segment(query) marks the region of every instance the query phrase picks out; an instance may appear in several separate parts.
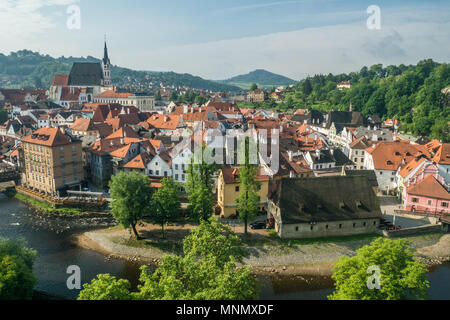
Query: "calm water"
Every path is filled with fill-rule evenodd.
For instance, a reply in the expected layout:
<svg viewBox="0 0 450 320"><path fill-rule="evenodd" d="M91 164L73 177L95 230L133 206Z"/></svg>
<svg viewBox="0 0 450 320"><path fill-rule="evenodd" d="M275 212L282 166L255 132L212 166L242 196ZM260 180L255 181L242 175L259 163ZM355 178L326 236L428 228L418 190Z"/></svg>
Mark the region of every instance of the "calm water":
<svg viewBox="0 0 450 320"><path fill-rule="evenodd" d="M25 238L30 247L38 251L35 267L35 273L38 278L37 290L68 298L74 298L78 295L78 291L71 291L67 289L66 284L67 277L66 270L69 265L78 265L81 269L83 283L90 282L99 273L108 273L112 275L130 280L133 285L137 284L140 264L117 259L105 260L104 256L93 251L80 248L72 244L70 240L70 232L58 234L50 227L37 218L21 203L15 200L0 199L0 236L14 239ZM333 283L328 277L313 278L309 277L278 278L264 277L260 280L262 287L260 295L260 299L301 300L312 300L325 299L332 291ZM450 264L436 268L429 275L431 286L429 293L430 299L450 299Z"/></svg>

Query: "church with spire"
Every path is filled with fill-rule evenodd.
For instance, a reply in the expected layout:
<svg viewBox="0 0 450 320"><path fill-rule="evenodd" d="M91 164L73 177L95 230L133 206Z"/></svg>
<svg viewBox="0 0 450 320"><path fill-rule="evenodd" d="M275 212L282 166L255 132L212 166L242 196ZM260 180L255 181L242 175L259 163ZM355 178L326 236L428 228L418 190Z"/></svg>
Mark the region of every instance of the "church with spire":
<svg viewBox="0 0 450 320"><path fill-rule="evenodd" d="M49 98L56 103L66 107L77 102L80 103L93 102L94 97L106 91L115 91L116 89L112 83L111 74L111 64L108 52L107 44L105 38L103 59L99 62L74 62L71 69L70 74L66 75L59 74L55 75L49 91Z"/></svg>

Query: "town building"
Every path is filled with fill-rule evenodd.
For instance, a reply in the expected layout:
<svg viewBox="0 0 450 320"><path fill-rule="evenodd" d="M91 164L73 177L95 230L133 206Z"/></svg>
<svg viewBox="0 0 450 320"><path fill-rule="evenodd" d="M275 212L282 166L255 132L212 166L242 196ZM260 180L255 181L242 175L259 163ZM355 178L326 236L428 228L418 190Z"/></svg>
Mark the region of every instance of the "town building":
<svg viewBox="0 0 450 320"><path fill-rule="evenodd" d="M82 144L80 140L70 137L56 128L41 128L22 140L25 165L25 171L22 175L22 184L26 187L44 194L53 196L60 195L67 190L72 188L79 189L84 178L82 158Z"/></svg>
<svg viewBox="0 0 450 320"><path fill-rule="evenodd" d="M282 239L298 239L343 236L362 234L371 234L376 232L379 226L382 215L379 201L365 176L340 176L335 177L304 179L282 179L279 183L273 198L269 201L268 219L275 221L275 230Z"/></svg>
<svg viewBox="0 0 450 320"><path fill-rule="evenodd" d="M219 216L226 219L231 218L236 218L239 216L238 207L235 200L240 196L239 168L222 168L219 174L218 181L218 205L220 209ZM260 214L267 214L267 207L269 183L269 177L262 175L258 175L256 179L260 182L259 195L260 201L258 211L259 209Z"/></svg>

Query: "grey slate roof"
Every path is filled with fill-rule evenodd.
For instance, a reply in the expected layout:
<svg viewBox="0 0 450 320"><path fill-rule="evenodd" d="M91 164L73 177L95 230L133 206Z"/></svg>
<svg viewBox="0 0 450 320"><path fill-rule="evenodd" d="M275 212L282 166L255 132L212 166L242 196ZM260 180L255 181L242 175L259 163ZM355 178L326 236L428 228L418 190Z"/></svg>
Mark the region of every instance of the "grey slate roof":
<svg viewBox="0 0 450 320"><path fill-rule="evenodd" d="M282 179L279 184L273 200L280 209L282 223L287 224L320 222L362 219L379 219L382 215L379 201L374 192L366 177L362 176L331 177L302 179Z"/></svg>
<svg viewBox="0 0 450 320"><path fill-rule="evenodd" d="M100 63L95 63L75 62L72 67L69 77L69 86L98 86L102 85L103 73L102 68Z"/></svg>

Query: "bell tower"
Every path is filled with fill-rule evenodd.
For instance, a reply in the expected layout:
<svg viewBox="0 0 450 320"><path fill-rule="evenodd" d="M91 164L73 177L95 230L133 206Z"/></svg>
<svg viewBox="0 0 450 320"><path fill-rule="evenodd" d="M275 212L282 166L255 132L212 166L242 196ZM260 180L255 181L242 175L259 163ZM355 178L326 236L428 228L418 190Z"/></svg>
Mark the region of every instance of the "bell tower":
<svg viewBox="0 0 450 320"><path fill-rule="evenodd" d="M106 36L105 36L104 55L104 57L102 61L103 79L103 85L106 86L110 86L112 85L111 76L111 67L110 60L108 55L108 51L106 41Z"/></svg>

